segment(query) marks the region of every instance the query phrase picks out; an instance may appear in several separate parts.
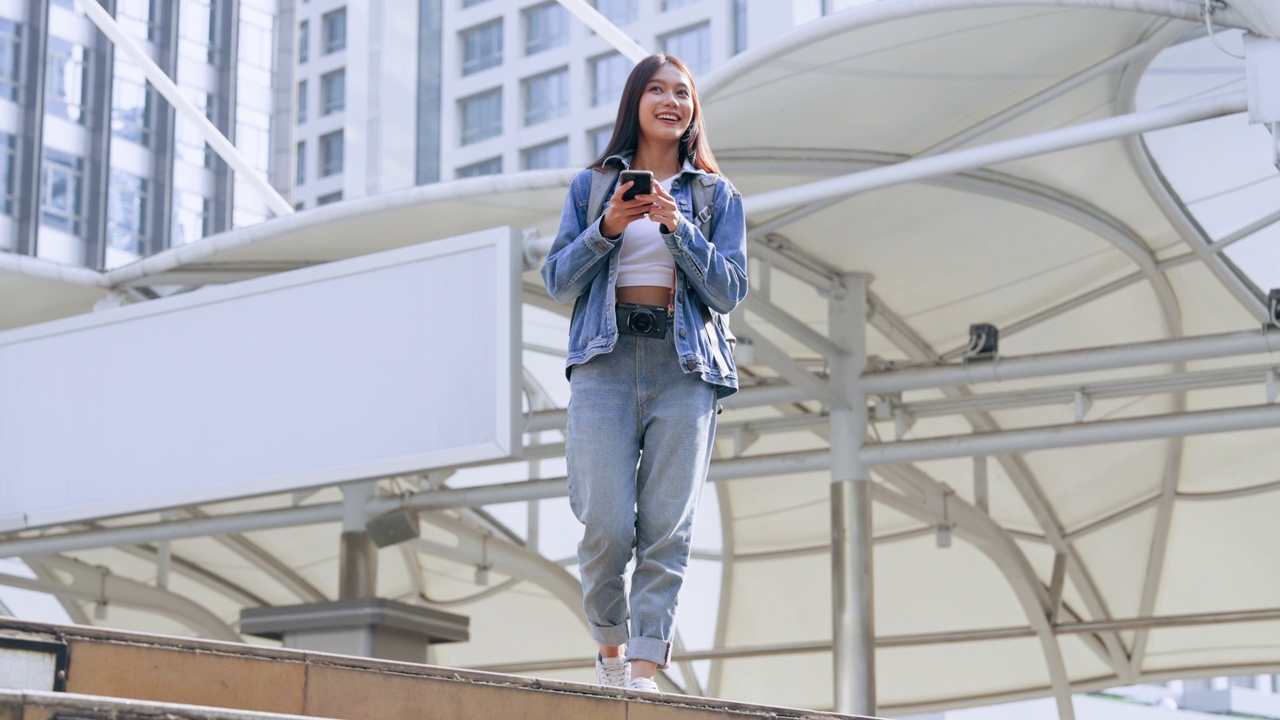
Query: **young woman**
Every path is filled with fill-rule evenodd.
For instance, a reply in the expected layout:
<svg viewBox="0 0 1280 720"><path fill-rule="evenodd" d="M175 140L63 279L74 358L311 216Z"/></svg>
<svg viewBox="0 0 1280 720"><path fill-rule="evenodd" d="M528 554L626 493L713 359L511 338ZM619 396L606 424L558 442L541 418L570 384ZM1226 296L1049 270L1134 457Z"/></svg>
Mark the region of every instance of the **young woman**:
<svg viewBox="0 0 1280 720"><path fill-rule="evenodd" d="M669 55L652 55L635 66L624 87L611 142L599 159L572 180L557 236L542 271L547 290L560 303L574 302L566 367L571 387L566 449L571 506L586 529L578 550L586 619L600 648L595 667L600 684L655 691L654 673L669 664L676 606L689 554L693 519L711 456L718 399L737 391L737 379L723 319L747 295L745 224L740 194L721 176L709 148L693 79L683 62ZM652 192L623 199L634 181L614 183L598 217L588 217L593 184L610 181L622 170L652 171ZM628 598L624 576L634 551L635 563Z"/></svg>

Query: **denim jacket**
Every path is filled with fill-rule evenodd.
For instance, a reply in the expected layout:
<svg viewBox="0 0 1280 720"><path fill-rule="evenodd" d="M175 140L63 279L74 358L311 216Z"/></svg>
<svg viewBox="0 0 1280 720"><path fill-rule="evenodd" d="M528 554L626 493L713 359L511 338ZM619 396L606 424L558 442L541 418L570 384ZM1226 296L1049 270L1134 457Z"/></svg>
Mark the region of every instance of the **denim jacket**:
<svg viewBox="0 0 1280 720"><path fill-rule="evenodd" d="M725 318L745 297L748 289L745 248L745 218L740 194L728 180L718 176L712 204L714 236L706 239L694 222L690 184L706 173L686 161L670 190L685 218L675 232L660 234L676 262L676 293L673 323L674 341L684 372L699 372L703 380L717 386L717 396L724 398L738 390L736 368L723 331ZM562 213L559 230L541 271L548 293L560 304L576 300L571 322L566 373L595 356L612 351L618 339L615 296L621 240L609 240L600 233L601 216L588 226L586 216L593 169L588 168L574 176ZM700 305L708 307L720 330L709 339ZM709 343L718 342L721 356L728 364L727 372L721 372ZM628 154L611 156L605 163L617 163L626 170L632 157Z"/></svg>

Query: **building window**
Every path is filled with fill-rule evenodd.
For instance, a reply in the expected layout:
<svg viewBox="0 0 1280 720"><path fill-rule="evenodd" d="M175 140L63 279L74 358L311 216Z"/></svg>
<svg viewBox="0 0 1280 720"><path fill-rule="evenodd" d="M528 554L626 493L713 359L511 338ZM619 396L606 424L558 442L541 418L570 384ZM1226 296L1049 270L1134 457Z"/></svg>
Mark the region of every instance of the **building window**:
<svg viewBox="0 0 1280 720"><path fill-rule="evenodd" d="M326 115L343 110L345 106L345 69L339 69L321 76L322 90L322 115Z"/></svg>
<svg viewBox="0 0 1280 720"><path fill-rule="evenodd" d="M107 239L110 247L136 254L143 254L145 250L147 206L147 181L140 177L113 169L110 174L108 197Z"/></svg>
<svg viewBox="0 0 1280 720"><path fill-rule="evenodd" d="M8 20L0 19L0 98L14 101L18 100L19 75L21 51L21 37L22 25Z"/></svg>
<svg viewBox="0 0 1280 720"><path fill-rule="evenodd" d="M296 169L295 176L295 185L300 185L304 184L306 175L306 146L305 141L299 141L296 146L296 156L295 165Z"/></svg>
<svg viewBox="0 0 1280 720"><path fill-rule="evenodd" d="M322 15L324 55L346 49L346 8L342 8Z"/></svg>
<svg viewBox="0 0 1280 720"><path fill-rule="evenodd" d="M462 7L469 7L488 0L463 0Z"/></svg>
<svg viewBox="0 0 1280 720"><path fill-rule="evenodd" d="M340 191L327 194L317 198L317 206L320 206L337 202L342 200L344 194Z"/></svg>
<svg viewBox="0 0 1280 720"><path fill-rule="evenodd" d="M170 246L177 246L192 243L208 235L210 231L209 225L210 213L210 200L197 193L181 190L174 191L172 226Z"/></svg>
<svg viewBox="0 0 1280 720"><path fill-rule="evenodd" d="M309 25L308 21L304 20L300 22L298 30L298 63L303 64L307 63L309 54Z"/></svg>
<svg viewBox="0 0 1280 720"><path fill-rule="evenodd" d="M214 154L205 141L204 137L195 124L184 117L178 115L175 136L175 154L179 160L197 167L212 167ZM212 94L201 92L189 92L186 97L198 109L204 112L206 118L212 120L214 116L215 98Z"/></svg>
<svg viewBox="0 0 1280 720"><path fill-rule="evenodd" d="M662 9L664 12L680 8L697 2L697 0L663 0L662 5Z"/></svg>
<svg viewBox="0 0 1280 720"><path fill-rule="evenodd" d="M83 123L87 91L86 77L88 57L87 49L82 45L51 36L48 40L46 56L47 60L46 95L45 99L46 113L78 123Z"/></svg>
<svg viewBox="0 0 1280 720"><path fill-rule="evenodd" d="M320 151L320 177L326 177L343 172L344 148L344 133L340 130L319 137Z"/></svg>
<svg viewBox="0 0 1280 720"><path fill-rule="evenodd" d="M588 131L588 141L589 145L592 149L593 157L598 157L603 154L612 138L613 125L601 127Z"/></svg>
<svg viewBox="0 0 1280 720"><path fill-rule="evenodd" d="M14 175L16 166L16 137L12 134L0 132L0 212L12 216L15 197Z"/></svg>
<svg viewBox="0 0 1280 720"><path fill-rule="evenodd" d="M468 75L501 64L503 51L503 19L499 19L462 31L462 49L463 53L462 68L463 75Z"/></svg>
<svg viewBox="0 0 1280 720"><path fill-rule="evenodd" d="M83 220L82 211L83 159L74 155L46 147L41 176L41 221L44 225L76 235L80 234Z"/></svg>
<svg viewBox="0 0 1280 720"><path fill-rule="evenodd" d="M521 154L522 160L522 168L526 170L567 167L569 163L569 151L567 137L523 150Z"/></svg>
<svg viewBox="0 0 1280 720"><path fill-rule="evenodd" d="M568 69L563 68L527 79L522 82L525 109L524 122L526 126L535 124L567 115L569 111L568 80Z"/></svg>
<svg viewBox="0 0 1280 720"><path fill-rule="evenodd" d="M633 65L627 58L616 52L592 59L590 64L592 73L592 106L615 105L620 98L627 78Z"/></svg>
<svg viewBox="0 0 1280 720"><path fill-rule="evenodd" d="M637 0L594 0L593 4L598 11L617 26L633 22L637 16Z"/></svg>
<svg viewBox="0 0 1280 720"><path fill-rule="evenodd" d="M670 34L660 39L661 52L673 55L681 60L695 76L707 71L711 68L710 40L710 32L709 25L705 23Z"/></svg>
<svg viewBox="0 0 1280 720"><path fill-rule="evenodd" d="M569 39L569 13L555 0L527 9L523 12L525 33L525 54L530 55L566 44Z"/></svg>
<svg viewBox="0 0 1280 720"><path fill-rule="evenodd" d="M152 94L141 69L124 58L116 58L113 80L111 126L113 135L143 146L149 146L150 142L151 117L153 105Z"/></svg>
<svg viewBox="0 0 1280 720"><path fill-rule="evenodd" d="M297 92L296 110L297 116L297 123L302 124L307 121L308 105L308 85L306 80L302 80L298 83Z"/></svg>
<svg viewBox="0 0 1280 720"><path fill-rule="evenodd" d="M502 174L502 158L499 156L463 167L459 168L456 172L457 178L477 177L481 176Z"/></svg>
<svg viewBox="0 0 1280 720"><path fill-rule="evenodd" d="M116 9L116 15L117 21L127 28L132 24L136 28L144 30L146 39L154 41L156 37L156 27L152 20L155 14L153 5L155 0L117 0Z"/></svg>
<svg viewBox="0 0 1280 720"><path fill-rule="evenodd" d="M489 91L461 100L462 130L461 142L465 145L502 134L502 91L500 87Z"/></svg>

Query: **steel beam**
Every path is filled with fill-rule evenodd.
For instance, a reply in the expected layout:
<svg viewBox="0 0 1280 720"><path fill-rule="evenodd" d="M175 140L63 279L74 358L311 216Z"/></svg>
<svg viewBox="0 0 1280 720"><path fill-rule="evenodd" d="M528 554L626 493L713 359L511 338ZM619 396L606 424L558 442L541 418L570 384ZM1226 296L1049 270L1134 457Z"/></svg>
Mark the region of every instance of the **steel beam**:
<svg viewBox="0 0 1280 720"><path fill-rule="evenodd" d="M1280 427L1280 405L1260 406L1164 415L1136 418L942 437L919 440L865 445L858 454L861 462L870 465L908 463L927 460L1021 452L1058 448Z"/></svg>
<svg viewBox="0 0 1280 720"><path fill-rule="evenodd" d="M908 390L1000 381L1189 361L1222 357L1280 352L1280 330L1261 330L1112 346L1038 355L1004 358L928 368L890 371L864 374L862 384L868 394L891 394Z"/></svg>

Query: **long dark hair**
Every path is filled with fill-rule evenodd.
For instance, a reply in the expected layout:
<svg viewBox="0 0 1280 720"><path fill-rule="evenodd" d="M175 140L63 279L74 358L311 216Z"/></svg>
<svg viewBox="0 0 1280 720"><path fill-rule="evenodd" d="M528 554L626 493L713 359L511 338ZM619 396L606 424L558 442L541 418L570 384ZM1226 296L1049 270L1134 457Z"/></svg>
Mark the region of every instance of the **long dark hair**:
<svg viewBox="0 0 1280 720"><path fill-rule="evenodd" d="M642 59L632 70L624 86L611 139L604 151L589 167L603 170L606 159L612 155L636 150L640 133L639 116L640 100L649 82L663 65L670 64L686 76L689 80L693 111L688 129L679 142L679 161L682 165L687 159L696 167L706 172L721 174L707 140L700 104L692 75L685 64L673 55L655 54Z"/></svg>

